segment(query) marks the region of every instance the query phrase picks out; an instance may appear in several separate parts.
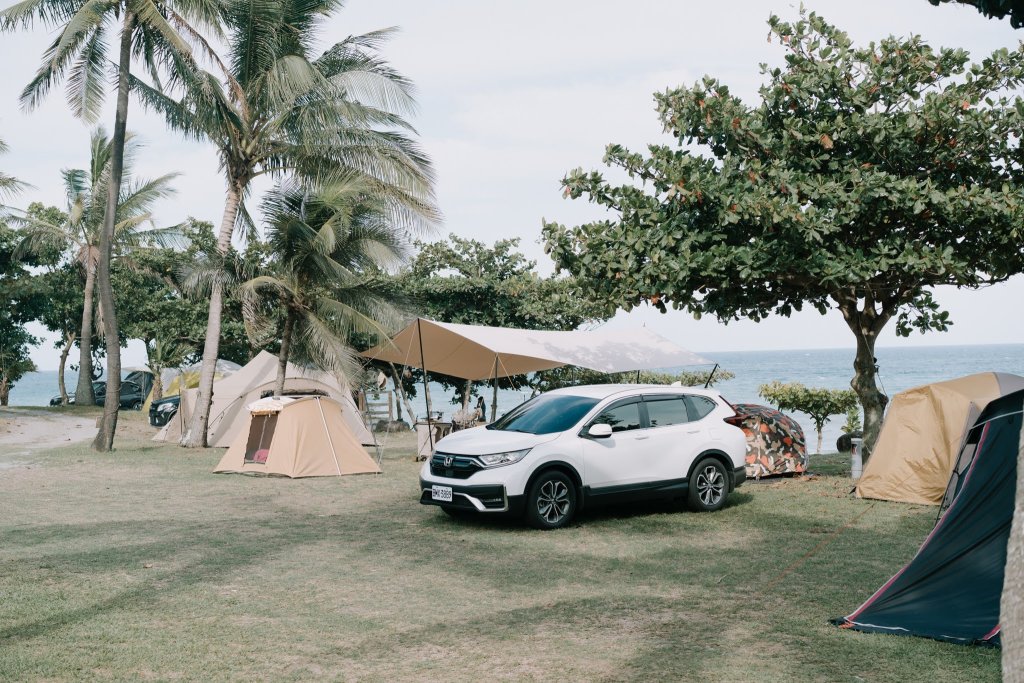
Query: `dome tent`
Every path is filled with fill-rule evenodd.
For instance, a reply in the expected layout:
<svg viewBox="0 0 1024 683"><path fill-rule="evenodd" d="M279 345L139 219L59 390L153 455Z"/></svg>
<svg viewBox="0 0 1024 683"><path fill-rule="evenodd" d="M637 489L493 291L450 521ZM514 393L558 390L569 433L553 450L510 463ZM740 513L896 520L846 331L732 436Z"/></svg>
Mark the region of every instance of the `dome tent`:
<svg viewBox="0 0 1024 683"><path fill-rule="evenodd" d="M1024 388L1024 377L1007 373L985 372L913 388L897 394L892 399L876 444L856 487L857 497L921 504L939 505L942 499L962 445L972 424L991 401Z"/></svg>
<svg viewBox="0 0 1024 683"><path fill-rule="evenodd" d="M249 473L292 477L338 476L366 473L380 473L380 469L346 425L341 404L327 397L311 396L296 399L286 398L265 398L248 405L249 419L214 470L215 473Z"/></svg>
<svg viewBox="0 0 1024 683"><path fill-rule="evenodd" d="M212 447L229 447L247 423L247 405L273 392L276 382L279 361L276 355L263 351L235 373L214 383L208 430L208 445ZM328 396L343 405L346 424L361 444L372 445L376 443L373 436L365 425L348 388L333 375L288 363L286 370L285 392ZM198 396L198 389L189 389L181 393L180 407L176 415L153 439L161 441L177 442L190 421Z"/></svg>
<svg viewBox="0 0 1024 683"><path fill-rule="evenodd" d="M1003 587L1008 544L1014 515L1018 460L1024 456L1024 389L992 401L970 425L943 495L940 518L912 560L852 613L832 621L836 625L861 631L926 637L963 644L996 645L1000 643L1000 595Z"/></svg>

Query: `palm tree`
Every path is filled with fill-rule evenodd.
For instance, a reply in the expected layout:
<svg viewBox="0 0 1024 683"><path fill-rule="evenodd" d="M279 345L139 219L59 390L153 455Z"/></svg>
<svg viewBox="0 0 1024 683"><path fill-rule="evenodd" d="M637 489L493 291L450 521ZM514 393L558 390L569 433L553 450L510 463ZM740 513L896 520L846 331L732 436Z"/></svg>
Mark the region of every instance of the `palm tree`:
<svg viewBox="0 0 1024 683"><path fill-rule="evenodd" d="M379 44L391 34L390 29L347 38L314 59L310 48L322 20L341 5L340 0L316 0L301 3L290 0L228 0L230 77L224 82L209 73L197 73L182 81L184 96L176 100L136 79L132 86L146 105L163 114L171 127L198 139L207 139L216 145L228 192L217 242L220 255L227 256L237 226L253 227L243 204L251 181L260 175L291 175L319 183L334 174L359 174L396 225L416 231L440 218L431 193L433 179L429 161L405 133L413 131L402 117L414 109L411 84L376 55ZM185 446L205 446L215 364L218 355L224 283L213 281L197 406L180 442Z"/></svg>
<svg viewBox="0 0 1024 683"><path fill-rule="evenodd" d="M10 175L0 172L0 198L9 197L18 194L25 185L25 183ZM8 147L1 138L0 140L0 154L4 154L8 152Z"/></svg>
<svg viewBox="0 0 1024 683"><path fill-rule="evenodd" d="M113 143L101 126L91 134L89 169L65 169L62 173L67 203L67 221L58 226L26 215L12 215L12 221L20 225L23 233L22 250L37 253L54 248L71 251L71 257L81 270L84 282L78 383L76 390L76 402L80 405L93 405L92 375L93 301L108 188L112 177ZM134 180L130 172L140 144L127 133L124 150L120 196L115 214L114 249L122 254L140 246L146 237L157 237L157 232L142 232L141 227L150 220L150 208L158 200L174 194L170 184L177 174L168 174L152 180ZM100 302L100 320L106 319L107 311ZM108 372L108 385L112 378Z"/></svg>
<svg viewBox="0 0 1024 683"><path fill-rule="evenodd" d="M271 304L284 314L279 321L281 343L275 395L283 393L287 363L292 358L336 373L353 374L359 365L348 341L352 333L384 334L397 323L398 312L392 302L393 290L373 274L402 263L408 248L404 230L395 226L387 210L361 179L350 178L336 181L313 193L297 182L285 182L266 195L262 207L267 224L267 240L274 258L267 272L240 285L247 321L256 336L267 329L266 319L258 314L262 297L270 294ZM279 326L271 325L276 338Z"/></svg>
<svg viewBox="0 0 1024 683"><path fill-rule="evenodd" d="M219 34L223 5L216 0L23 0L0 12L0 29L31 28L35 22L59 28L34 78L20 95L23 107L30 109L36 107L54 85L66 80L68 102L76 116L92 123L98 115L107 89L107 39L117 24L121 25L117 51L116 104L106 202L97 258L96 285L104 312L104 332L106 340L108 385L103 415L93 448L102 452L112 449L119 405L120 367L120 346L110 274L110 262L115 233L115 215L120 196L127 117L131 59L139 59L158 83L161 69L168 72L173 83L182 72L192 72L196 67L191 45L199 46L205 54L212 57L213 52L190 22Z"/></svg>

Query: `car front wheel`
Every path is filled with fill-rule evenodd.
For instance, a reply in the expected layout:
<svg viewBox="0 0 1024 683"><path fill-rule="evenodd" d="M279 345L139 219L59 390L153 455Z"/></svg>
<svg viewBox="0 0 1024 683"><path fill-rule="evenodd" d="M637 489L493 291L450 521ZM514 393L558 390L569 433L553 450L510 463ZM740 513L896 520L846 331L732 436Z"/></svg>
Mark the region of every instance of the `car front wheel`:
<svg viewBox="0 0 1024 683"><path fill-rule="evenodd" d="M728 487L727 474L723 465L717 460L713 458L705 458L698 463L690 480L688 494L688 506L695 511L714 511L723 507L728 493Z"/></svg>
<svg viewBox="0 0 1024 683"><path fill-rule="evenodd" d="M539 529L555 529L565 526L573 517L577 508L577 493L573 481L565 474L559 471L550 471L541 474L532 484L527 499L526 520L532 527Z"/></svg>

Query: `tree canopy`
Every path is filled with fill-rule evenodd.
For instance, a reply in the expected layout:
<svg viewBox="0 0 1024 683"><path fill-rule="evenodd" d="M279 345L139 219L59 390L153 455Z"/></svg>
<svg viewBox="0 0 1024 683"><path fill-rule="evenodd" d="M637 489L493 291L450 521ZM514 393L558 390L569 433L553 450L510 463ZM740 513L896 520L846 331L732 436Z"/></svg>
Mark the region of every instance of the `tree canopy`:
<svg viewBox="0 0 1024 683"><path fill-rule="evenodd" d="M1024 103L1007 92L1024 82L1024 50L1000 50L977 64L961 49L933 49L919 37L889 37L862 47L815 13L803 13L795 23L769 18L770 36L786 54L783 67L761 66L765 80L756 103L747 104L714 77L655 95L658 115L677 145L650 145L647 155L610 144L604 160L631 180L616 185L597 172L573 171L564 179L566 196L586 196L615 217L569 229L556 223L545 223L546 246L558 266L577 277L579 285L610 310L648 304L716 316L720 321L790 314L808 305L822 312L838 308L858 343L852 385L865 409L865 445L874 443L886 400L875 383L874 344L880 331L895 317L898 333L946 329L951 322L930 295L933 286L977 287L1005 280L1024 269L1022 171L1019 141L1024 131Z"/></svg>

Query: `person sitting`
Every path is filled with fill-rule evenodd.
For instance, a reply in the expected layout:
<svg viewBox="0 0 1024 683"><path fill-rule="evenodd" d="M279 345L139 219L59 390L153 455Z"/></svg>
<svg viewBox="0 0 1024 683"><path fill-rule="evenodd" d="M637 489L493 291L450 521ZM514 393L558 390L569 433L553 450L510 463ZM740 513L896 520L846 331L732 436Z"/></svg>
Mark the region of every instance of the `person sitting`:
<svg viewBox="0 0 1024 683"><path fill-rule="evenodd" d="M486 403L483 397L479 395L474 414L477 422L487 422L487 414Z"/></svg>

